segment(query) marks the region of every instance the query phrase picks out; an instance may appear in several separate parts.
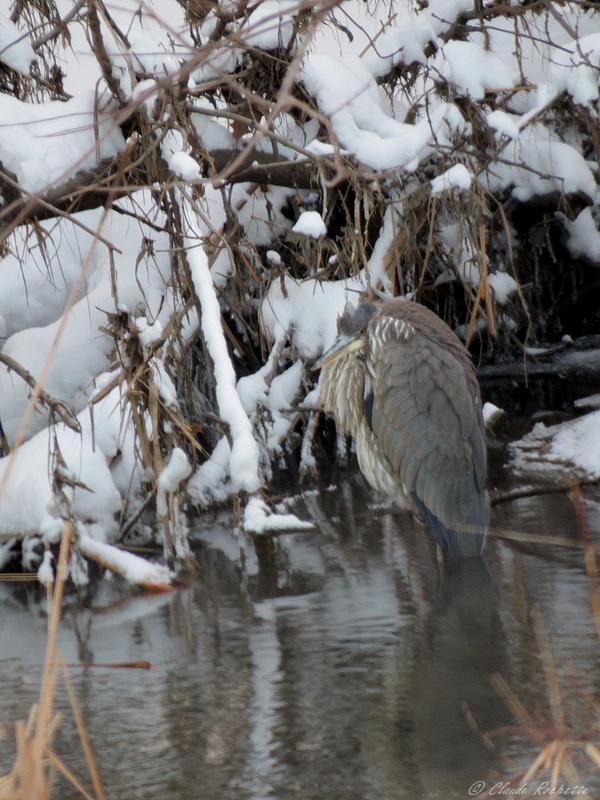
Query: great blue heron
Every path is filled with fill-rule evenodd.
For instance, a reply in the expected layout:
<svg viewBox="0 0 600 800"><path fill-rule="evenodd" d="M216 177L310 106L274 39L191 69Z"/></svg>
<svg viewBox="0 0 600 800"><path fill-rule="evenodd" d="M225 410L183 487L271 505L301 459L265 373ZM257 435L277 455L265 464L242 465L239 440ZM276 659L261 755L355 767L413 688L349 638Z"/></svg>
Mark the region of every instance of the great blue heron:
<svg viewBox="0 0 600 800"><path fill-rule="evenodd" d="M348 307L338 321L338 339L313 367L324 369L320 381L320 397L325 410L333 413L341 430L354 437L359 465L371 486L391 496L400 506L414 508L429 526L437 542L453 556L461 558L479 555L484 545L489 517L489 505L486 491L487 457L479 387L469 353L451 329L431 311L413 302L397 299Z"/></svg>

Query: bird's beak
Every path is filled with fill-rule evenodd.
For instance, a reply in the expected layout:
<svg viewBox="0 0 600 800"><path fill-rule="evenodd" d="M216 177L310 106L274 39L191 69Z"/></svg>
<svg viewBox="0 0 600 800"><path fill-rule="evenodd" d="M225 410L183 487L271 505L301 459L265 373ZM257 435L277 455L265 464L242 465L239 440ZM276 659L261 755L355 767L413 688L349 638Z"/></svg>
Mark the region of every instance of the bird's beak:
<svg viewBox="0 0 600 800"><path fill-rule="evenodd" d="M362 337L358 334L350 336L339 336L331 347L316 361L312 368L315 371L320 369L324 366L333 362L342 356L350 353L362 348L363 344Z"/></svg>

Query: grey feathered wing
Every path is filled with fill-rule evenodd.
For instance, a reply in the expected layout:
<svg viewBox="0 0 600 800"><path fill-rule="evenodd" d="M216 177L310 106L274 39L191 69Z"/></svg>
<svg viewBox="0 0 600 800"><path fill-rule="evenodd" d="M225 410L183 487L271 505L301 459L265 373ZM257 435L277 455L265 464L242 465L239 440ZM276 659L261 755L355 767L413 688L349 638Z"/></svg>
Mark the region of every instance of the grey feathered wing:
<svg viewBox="0 0 600 800"><path fill-rule="evenodd" d="M416 328L409 340L398 339L389 343L373 367L372 400L369 418L374 435L419 511L431 528L436 540L454 556L465 557L479 555L482 549L489 519L489 506L485 492L487 457L477 382L467 354L458 340L447 349L421 330ZM448 328L446 336L455 336Z"/></svg>

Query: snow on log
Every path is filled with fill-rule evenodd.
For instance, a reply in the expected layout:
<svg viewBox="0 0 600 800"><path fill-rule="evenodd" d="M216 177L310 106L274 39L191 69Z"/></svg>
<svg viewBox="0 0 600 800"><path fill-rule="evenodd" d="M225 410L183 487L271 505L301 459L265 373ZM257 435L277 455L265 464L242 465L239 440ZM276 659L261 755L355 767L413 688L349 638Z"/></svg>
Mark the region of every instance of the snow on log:
<svg viewBox="0 0 600 800"><path fill-rule="evenodd" d="M109 544L97 541L86 535L80 535L78 542L78 548L82 554L114 572L123 576L128 582L139 585L154 591L166 591L173 588L172 581L176 575L165 566L154 563Z"/></svg>

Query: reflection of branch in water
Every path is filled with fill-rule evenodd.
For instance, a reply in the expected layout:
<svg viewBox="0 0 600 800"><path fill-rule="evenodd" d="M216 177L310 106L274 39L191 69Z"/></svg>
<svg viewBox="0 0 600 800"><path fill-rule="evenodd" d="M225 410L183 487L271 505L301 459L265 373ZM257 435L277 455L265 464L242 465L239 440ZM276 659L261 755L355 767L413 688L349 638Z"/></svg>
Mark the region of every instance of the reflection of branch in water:
<svg viewBox="0 0 600 800"><path fill-rule="evenodd" d="M572 549L585 549L585 546L579 541L563 537L541 534L527 533L494 527L488 530L488 536L494 538L522 543L526 543L540 545L547 545L567 548Z"/></svg>
<svg viewBox="0 0 600 800"><path fill-rule="evenodd" d="M587 517L580 488L577 484L569 491L569 496L574 508L578 523L581 538L585 553L585 559L586 571L589 582L590 602L595 624L597 636L600 642L600 598L599 575L595 549L591 531Z"/></svg>
<svg viewBox="0 0 600 800"><path fill-rule="evenodd" d="M595 559L596 555L595 549L583 507L583 499L581 493L581 487L599 484L599 480L595 479L580 481L572 481L568 483L531 486L515 489L499 494L491 498L491 505L542 495L567 493L573 505L577 519L581 536L579 540L557 536L526 533L493 527L488 532L490 537L508 540L516 542L584 550L586 554L586 564L588 568L588 576L597 582L598 572ZM598 629L600 639L600 598L597 603ZM589 571L593 563L593 574Z"/></svg>
<svg viewBox="0 0 600 800"><path fill-rule="evenodd" d="M546 494L553 494L569 492L575 487L597 485L600 481L598 478L591 479L579 479L574 485L573 481L562 484L551 484L535 486L528 486L512 489L508 491L494 494L490 498L490 504L493 506L523 498L533 497Z"/></svg>

